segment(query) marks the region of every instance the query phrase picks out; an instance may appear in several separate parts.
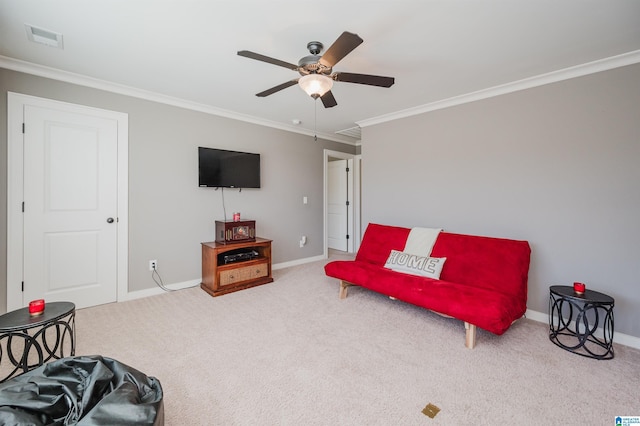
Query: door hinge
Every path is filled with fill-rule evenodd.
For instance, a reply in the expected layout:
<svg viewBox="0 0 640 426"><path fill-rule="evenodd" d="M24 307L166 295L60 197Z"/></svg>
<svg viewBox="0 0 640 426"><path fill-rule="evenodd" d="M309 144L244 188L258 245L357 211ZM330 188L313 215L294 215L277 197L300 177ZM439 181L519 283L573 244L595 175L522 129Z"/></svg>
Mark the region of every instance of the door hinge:
<svg viewBox="0 0 640 426"><path fill-rule="evenodd" d="M348 207L350 204L350 203L347 199L346 204Z"/></svg>
<svg viewBox="0 0 640 426"><path fill-rule="evenodd" d="M347 234L346 237L347 240L351 237Z"/></svg>
<svg viewBox="0 0 640 426"><path fill-rule="evenodd" d="M348 167L346 167L346 172L349 172L350 170L350 168Z"/></svg>
<svg viewBox="0 0 640 426"><path fill-rule="evenodd" d="M21 291L24 292L24 281L22 281L21 286Z"/></svg>
<svg viewBox="0 0 640 426"><path fill-rule="evenodd" d="M23 200L21 208L23 213L25 212L25 203Z"/></svg>
<svg viewBox="0 0 640 426"><path fill-rule="evenodd" d="M25 124L23 121L22 126L22 132L24 135L25 131Z"/></svg>

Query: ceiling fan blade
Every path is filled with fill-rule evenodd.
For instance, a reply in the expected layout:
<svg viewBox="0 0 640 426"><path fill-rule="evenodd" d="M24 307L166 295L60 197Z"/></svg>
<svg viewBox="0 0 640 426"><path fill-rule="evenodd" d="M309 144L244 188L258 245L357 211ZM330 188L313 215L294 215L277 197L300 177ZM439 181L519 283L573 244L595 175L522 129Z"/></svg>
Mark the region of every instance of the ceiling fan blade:
<svg viewBox="0 0 640 426"><path fill-rule="evenodd" d="M284 89L294 85L298 83L298 79L296 79L281 84L273 87L262 92L256 94L256 96L261 97L265 97Z"/></svg>
<svg viewBox="0 0 640 426"><path fill-rule="evenodd" d="M356 34L344 31L341 35L325 52L319 61L323 65L331 68L364 41Z"/></svg>
<svg viewBox="0 0 640 426"><path fill-rule="evenodd" d="M393 85L396 80L392 77L388 77L364 74L346 73L335 73L335 80L337 81L370 85L382 87L389 87Z"/></svg>
<svg viewBox="0 0 640 426"><path fill-rule="evenodd" d="M329 108L333 107L337 105L337 103L331 91L328 91L320 98L325 108Z"/></svg>
<svg viewBox="0 0 640 426"><path fill-rule="evenodd" d="M265 62L272 64L290 69L294 71L298 69L298 65L293 64L263 55L245 50L236 52L240 56Z"/></svg>

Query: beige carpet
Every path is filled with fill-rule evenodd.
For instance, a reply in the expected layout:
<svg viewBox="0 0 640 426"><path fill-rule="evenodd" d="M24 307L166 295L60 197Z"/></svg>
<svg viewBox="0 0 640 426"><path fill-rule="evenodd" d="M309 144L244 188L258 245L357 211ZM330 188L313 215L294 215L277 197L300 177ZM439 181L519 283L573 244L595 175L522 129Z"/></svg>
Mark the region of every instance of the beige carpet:
<svg viewBox="0 0 640 426"><path fill-rule="evenodd" d="M616 344L616 358L609 361L597 361L569 353L549 342L547 325L525 319L519 321L502 337L479 330L477 347L472 351L464 347L464 324L353 286L346 300L338 300L338 282L323 275L323 261L274 272L274 283L214 298L197 287L133 301L77 311L77 353L108 355L159 379L163 385L167 425L586 425L613 425L617 415L640 415L640 351ZM432 419L421 412L429 402L442 410Z"/></svg>

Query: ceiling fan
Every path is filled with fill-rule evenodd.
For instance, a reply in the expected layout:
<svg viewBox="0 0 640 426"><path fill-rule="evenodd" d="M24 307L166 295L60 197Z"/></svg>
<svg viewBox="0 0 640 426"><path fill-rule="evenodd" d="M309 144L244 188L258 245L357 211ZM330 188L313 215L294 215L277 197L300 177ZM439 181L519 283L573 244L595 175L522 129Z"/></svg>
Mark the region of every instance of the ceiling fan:
<svg viewBox="0 0 640 426"><path fill-rule="evenodd" d="M341 72L333 72L333 67L348 54L364 41L356 34L344 31L338 38L321 56L320 52L325 48L321 42L315 41L307 43L307 48L311 54L300 59L297 65L245 50L237 51L237 55L284 67L299 73L301 77L285 82L255 95L259 97L265 97L298 83L302 89L314 99L320 98L325 108L335 107L337 103L331 91L332 86L334 81L362 84L388 88L393 85L395 81L393 77L387 77L372 75Z"/></svg>

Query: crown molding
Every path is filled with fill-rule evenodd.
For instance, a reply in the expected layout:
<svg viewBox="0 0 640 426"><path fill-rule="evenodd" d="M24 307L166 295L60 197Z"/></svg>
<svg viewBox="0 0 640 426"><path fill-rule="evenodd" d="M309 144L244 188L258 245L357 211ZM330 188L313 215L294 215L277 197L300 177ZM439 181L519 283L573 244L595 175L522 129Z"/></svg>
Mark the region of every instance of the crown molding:
<svg viewBox="0 0 640 426"><path fill-rule="evenodd" d="M356 122L361 128L412 116L493 97L528 89L608 70L638 63L640 63L640 49L619 55L571 67L512 82L430 103L384 115Z"/></svg>
<svg viewBox="0 0 640 426"><path fill-rule="evenodd" d="M0 55L0 67L16 71L65 82L178 107L286 131L313 137L317 134L308 130L265 119L161 94L114 83L86 76L11 58ZM633 64L640 63L640 49L619 55L563 69L469 93L402 110L392 113L355 122L358 126L365 127L467 103L528 89ZM317 132L319 138L355 146L362 143L340 135Z"/></svg>
<svg viewBox="0 0 640 426"><path fill-rule="evenodd" d="M355 140L335 134L317 132L265 119L186 100L111 82L24 61L0 55L0 68L2 68L77 85L155 102L227 118L313 137L317 135L318 138L355 146Z"/></svg>

